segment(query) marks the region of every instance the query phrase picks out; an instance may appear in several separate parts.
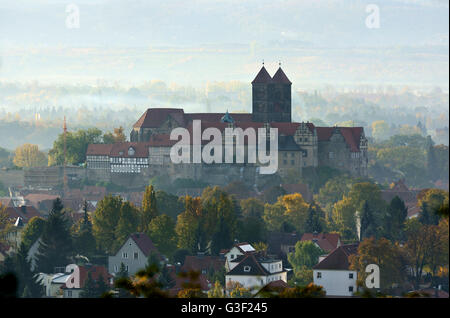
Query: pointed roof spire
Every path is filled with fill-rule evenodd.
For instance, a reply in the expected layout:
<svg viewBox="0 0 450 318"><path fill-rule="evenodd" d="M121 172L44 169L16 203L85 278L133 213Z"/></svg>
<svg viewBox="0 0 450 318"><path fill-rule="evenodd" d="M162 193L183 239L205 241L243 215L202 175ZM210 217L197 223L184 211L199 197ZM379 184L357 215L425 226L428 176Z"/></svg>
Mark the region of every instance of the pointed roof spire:
<svg viewBox="0 0 450 318"><path fill-rule="evenodd" d="M265 68L264 65L264 61L261 69L255 78L252 82L252 84L257 83L268 83L272 82L272 78Z"/></svg>
<svg viewBox="0 0 450 318"><path fill-rule="evenodd" d="M273 82L280 83L288 84L292 84L291 82L285 74L281 68L281 62L279 62L280 67L279 68L273 77Z"/></svg>

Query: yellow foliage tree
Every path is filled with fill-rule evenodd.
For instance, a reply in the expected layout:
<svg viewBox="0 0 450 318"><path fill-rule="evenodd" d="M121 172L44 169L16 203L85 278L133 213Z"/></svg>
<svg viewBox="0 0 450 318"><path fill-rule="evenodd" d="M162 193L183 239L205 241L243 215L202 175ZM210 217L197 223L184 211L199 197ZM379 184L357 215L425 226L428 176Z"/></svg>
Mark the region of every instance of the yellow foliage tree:
<svg viewBox="0 0 450 318"><path fill-rule="evenodd" d="M38 145L28 144L24 144L16 149L14 158L13 162L16 166L26 168L42 166L47 166L48 161L47 157L44 152L39 151Z"/></svg>

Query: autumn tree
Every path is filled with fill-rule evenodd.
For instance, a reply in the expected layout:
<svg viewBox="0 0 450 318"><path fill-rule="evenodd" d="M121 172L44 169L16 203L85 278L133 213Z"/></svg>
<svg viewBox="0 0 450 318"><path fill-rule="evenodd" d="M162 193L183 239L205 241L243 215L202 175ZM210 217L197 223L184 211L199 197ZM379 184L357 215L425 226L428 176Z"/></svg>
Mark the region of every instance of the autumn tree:
<svg viewBox="0 0 450 318"><path fill-rule="evenodd" d="M208 290L208 298L224 298L224 290L222 286L219 281L216 281L213 287L209 292Z"/></svg>
<svg viewBox="0 0 450 318"><path fill-rule="evenodd" d="M400 247L396 245L384 238L377 240L373 237L362 240L358 247L358 252L350 256L349 260L350 264L350 269L358 271L358 279L360 286L364 283L367 276L365 269L370 264L375 264L379 266L380 270L380 290L387 290L391 288L393 284L402 284L405 279L405 264Z"/></svg>
<svg viewBox="0 0 450 318"><path fill-rule="evenodd" d="M13 230L13 225L11 221L10 222L10 217L8 213L6 211L6 207L3 207L1 203L0 204L0 243L2 243L6 242L7 237L9 233Z"/></svg>
<svg viewBox="0 0 450 318"><path fill-rule="evenodd" d="M119 128L114 128L113 132L108 132L103 135L103 142L106 144L118 143L122 142L126 142L126 137L124 133L124 129L121 125Z"/></svg>
<svg viewBox="0 0 450 318"><path fill-rule="evenodd" d="M40 151L38 145L28 144L28 143L16 148L14 157L13 162L17 167L27 168L43 166L47 166L47 158L46 154Z"/></svg>
<svg viewBox="0 0 450 318"><path fill-rule="evenodd" d="M202 215L202 207L201 198L193 198L187 195L184 200L185 204L185 211L178 215L175 230L178 238L177 247L181 249L186 249L193 253L197 250L197 239L196 235L199 224L199 219Z"/></svg>

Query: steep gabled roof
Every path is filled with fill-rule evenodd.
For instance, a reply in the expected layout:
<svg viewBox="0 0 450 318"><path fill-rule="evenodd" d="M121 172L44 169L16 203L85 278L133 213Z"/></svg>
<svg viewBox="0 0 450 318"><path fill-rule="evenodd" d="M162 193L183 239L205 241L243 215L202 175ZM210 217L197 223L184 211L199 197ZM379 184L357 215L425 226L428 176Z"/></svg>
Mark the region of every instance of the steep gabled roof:
<svg viewBox="0 0 450 318"><path fill-rule="evenodd" d="M360 244L357 243L353 244L343 245L337 248L333 251L324 259L319 263L314 266L313 269L330 270L348 270L350 265L349 262L349 256L357 253L358 245Z"/></svg>
<svg viewBox="0 0 450 318"><path fill-rule="evenodd" d="M86 155L97 155L108 156L110 153L113 146L113 144L89 144L87 150Z"/></svg>
<svg viewBox="0 0 450 318"><path fill-rule="evenodd" d="M257 261L257 260L254 254L252 253L250 254L246 254L242 261L237 265L230 271L226 274L229 275L234 275L255 276L266 276L271 274ZM249 269L247 271L243 270L245 269Z"/></svg>
<svg viewBox="0 0 450 318"><path fill-rule="evenodd" d="M144 254L147 258L149 256L151 252L156 253L161 259L159 252L151 240L146 234L142 233L135 233L130 235L131 238L136 244L139 248Z"/></svg>
<svg viewBox="0 0 450 318"><path fill-rule="evenodd" d="M281 68L280 66L279 68L271 80L275 83L292 84L292 83L288 78L284 72Z"/></svg>
<svg viewBox="0 0 450 318"><path fill-rule="evenodd" d="M363 131L363 127L316 127L317 134L319 143L321 141L329 141L335 130L339 130L344 139L346 143L349 147L352 152L359 152L360 139L362 135Z"/></svg>
<svg viewBox="0 0 450 318"><path fill-rule="evenodd" d="M338 243L340 238L339 234L335 233L304 233L301 239L301 241L312 241L318 245L321 249L327 252L328 252L332 251L338 247Z"/></svg>
<svg viewBox="0 0 450 318"><path fill-rule="evenodd" d="M133 126L133 128L155 128L160 127L162 123L166 121L169 115L181 126L184 126L184 110L177 108L149 108L138 120Z"/></svg>
<svg viewBox="0 0 450 318"><path fill-rule="evenodd" d="M270 75L267 71L265 67L263 66L255 78L252 82L252 84L257 84L261 83L262 84L271 83L272 81L272 79Z"/></svg>

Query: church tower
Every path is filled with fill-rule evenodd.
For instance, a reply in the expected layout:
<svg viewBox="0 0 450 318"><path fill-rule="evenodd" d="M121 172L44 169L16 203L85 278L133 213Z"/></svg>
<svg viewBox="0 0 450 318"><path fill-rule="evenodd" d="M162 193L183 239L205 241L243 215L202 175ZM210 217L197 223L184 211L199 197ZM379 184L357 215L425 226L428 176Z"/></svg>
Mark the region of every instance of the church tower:
<svg viewBox="0 0 450 318"><path fill-rule="evenodd" d="M272 78L263 66L255 78L252 82L252 118L254 122L291 122L291 84L292 84L280 67Z"/></svg>

